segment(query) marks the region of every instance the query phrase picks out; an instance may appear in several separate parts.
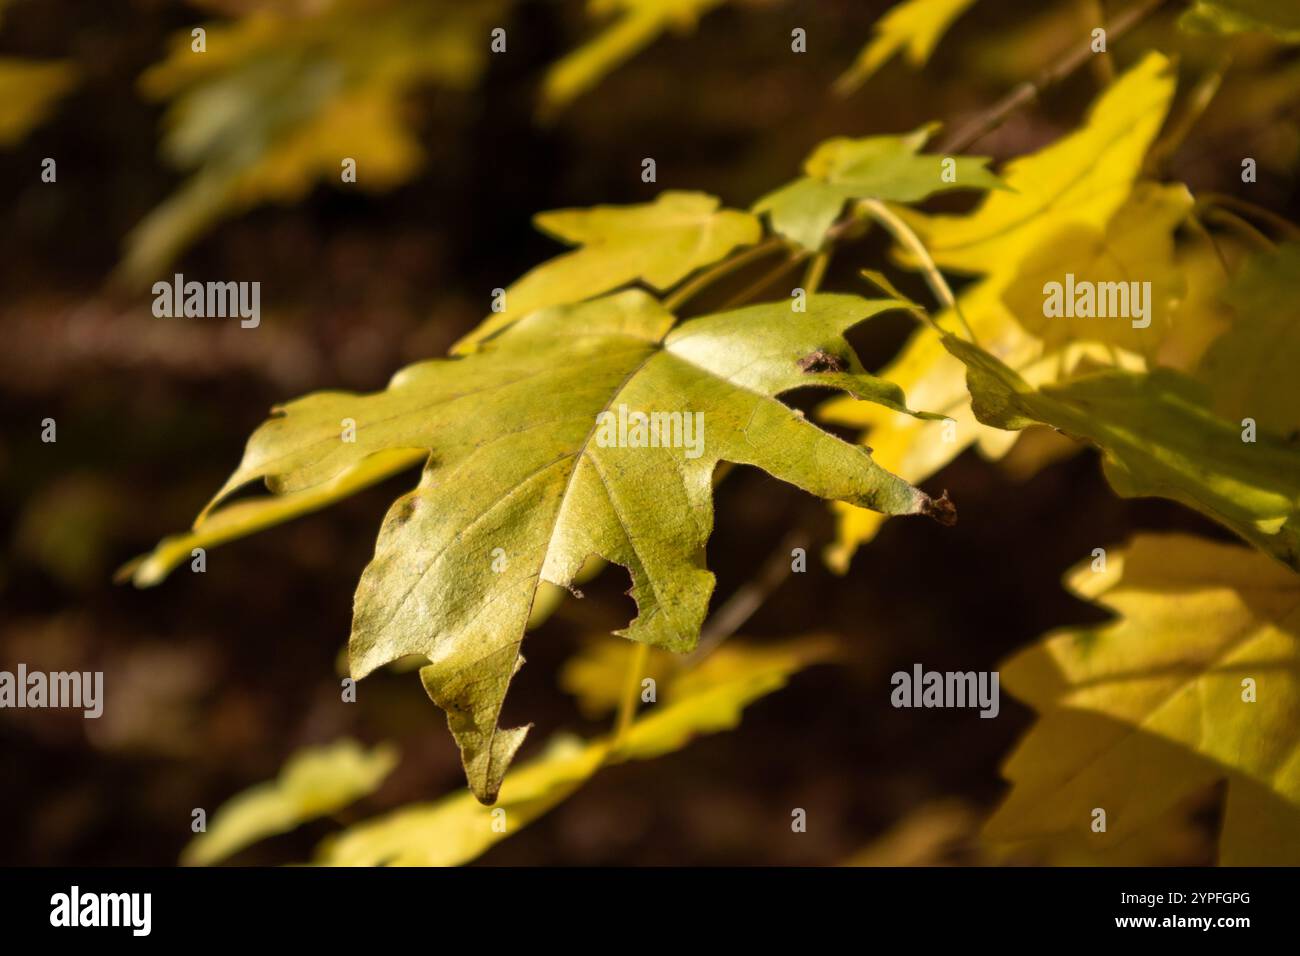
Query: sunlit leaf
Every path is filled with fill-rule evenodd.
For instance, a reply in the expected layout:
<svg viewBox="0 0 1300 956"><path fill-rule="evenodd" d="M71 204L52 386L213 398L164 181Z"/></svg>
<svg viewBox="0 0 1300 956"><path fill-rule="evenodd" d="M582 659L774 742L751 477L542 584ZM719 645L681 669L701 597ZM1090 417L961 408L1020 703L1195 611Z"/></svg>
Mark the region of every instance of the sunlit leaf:
<svg viewBox="0 0 1300 956"><path fill-rule="evenodd" d="M1000 189L1000 179L986 169L988 159L976 157L949 157L919 152L932 133L934 127L925 127L903 136L877 136L858 139L834 138L819 145L804 163L804 176L760 199L753 207L754 213L767 213L775 231L810 250L818 250L848 201L869 198L911 203L941 192L959 189Z"/></svg>
<svg viewBox="0 0 1300 956"><path fill-rule="evenodd" d="M1036 724L1003 768L1014 789L986 827L990 837L1003 841L1025 841L1075 832L1104 847L1141 832L1178 803L1218 781L1228 780L1228 798L1220 852L1222 863L1300 864L1300 750L1294 730L1300 722L1300 576L1245 548L1179 535L1149 535L1107 555L1105 570L1094 570L1095 558L1079 566L1067 577L1070 590L1115 612L1113 623L1053 634L1000 667L1004 687L1040 714ZM1105 832L1092 832L1097 808L1106 811Z"/></svg>
<svg viewBox="0 0 1300 956"><path fill-rule="evenodd" d="M953 22L973 4L976 0L903 0L882 16L875 26L872 39L860 53L852 67L836 81L836 90L842 93L851 92L865 82L887 61L901 51L911 67L920 68L927 63L935 47Z"/></svg>
<svg viewBox="0 0 1300 956"><path fill-rule="evenodd" d="M606 763L653 758L682 748L696 737L737 727L745 706L783 687L793 673L832 655L835 646L825 639L806 639L772 646L747 646L732 642L717 650L685 678L667 686L659 703L647 705L643 716L632 723L623 739L604 738L587 743L568 736L556 737L539 757L521 764L506 779L495 808L483 807L464 791L427 804L412 805L354 826L322 843L317 861L326 865L361 866L387 865L450 866L468 862L541 816L572 794Z"/></svg>
<svg viewBox="0 0 1300 956"><path fill-rule="evenodd" d="M368 751L349 738L326 745L302 749L289 758L277 778L244 791L228 800L213 814L206 831L198 834L186 847L180 861L187 865L208 865L219 861L264 838L287 832L305 822L334 813L376 790L398 762L396 751L391 745L380 745Z"/></svg>
<svg viewBox="0 0 1300 956"><path fill-rule="evenodd" d="M593 17L613 17L612 21L593 38L566 55L548 70L543 82L542 112L551 115L600 82L602 78L650 44L668 29L688 30L694 27L699 18L727 0L591 0L587 6Z"/></svg>
<svg viewBox="0 0 1300 956"><path fill-rule="evenodd" d="M1113 220L1129 203L1147 151L1164 120L1175 86L1165 58L1151 53L1142 62L1118 78L1095 102L1081 128L1035 153L1012 160L1001 172L1008 190L991 192L973 213L965 216L929 216L899 208L942 268L983 276L958 296L962 313L982 345L1034 384L1053 381L1088 354L1089 346L1077 345L1069 355L1052 354L1007 305L1003 296L1026 260L1062 233L1104 237ZM970 408L962 365L948 353L932 330L921 328L882 373L902 386L919 407L950 416L953 424L915 420L847 399L834 399L818 411L826 421L864 429L863 439L883 466L915 483L925 480L973 445L991 459L1003 456L1015 438L976 422ZM838 540L826 557L833 568L843 570L859 545L875 537L883 518L837 502ZM1086 245L1057 261L1062 277L1077 261L1081 270L1093 259ZM951 310L938 315L939 325L952 331L961 328ZM1041 299L1030 307L1042 318Z"/></svg>
<svg viewBox="0 0 1300 956"><path fill-rule="evenodd" d="M431 663L420 672L429 695L447 712L475 795L490 802L527 728L500 730L496 723L540 580L567 587L592 554L629 569L639 613L625 636L679 652L694 646L714 582L702 559L712 524L712 475L718 461L752 464L813 494L897 514L925 514L951 521L952 509L875 466L866 450L834 438L774 397L808 384L839 389L904 410L902 391L865 373L841 333L898 303L838 295L811 296L805 313L780 302L699 318L672 329L675 318L644 292L632 290L586 303L533 312L462 359L423 362L398 373L387 390L376 394L320 393L289 403L253 435L241 464L205 512L204 522L218 520L222 503L239 488L261 480L276 494L298 494L331 482L377 453L426 449L430 455L419 488L397 500L385 520L375 554L358 587L350 647L351 670L357 679L402 656L422 653ZM671 447L643 447L612 423L634 412L678 417Z"/></svg>
<svg viewBox="0 0 1300 956"><path fill-rule="evenodd" d="M1175 256L1174 233L1191 211L1194 199L1182 185L1160 186L1142 183L1101 232L1077 222L1048 233L1041 245L1028 252L1003 294L1004 303L1025 329L1042 341L1045 350L1052 351L1076 342L1099 341L1145 356L1154 356L1174 326L1177 307L1187 287ZM1083 317L1073 314L1079 287L1096 294L1090 312L1108 311L1114 314ZM1050 285L1057 293L1055 314L1047 314Z"/></svg>
<svg viewBox="0 0 1300 956"><path fill-rule="evenodd" d="M463 354L521 317L540 308L579 302L611 291L637 280L663 292L701 267L717 262L737 247L758 241L762 231L759 221L747 212L719 208L719 199L700 192L665 191L653 203L560 210L538 214L534 221L539 230L579 248L535 267L505 290L504 310L492 315L456 344L454 351Z"/></svg>
<svg viewBox="0 0 1300 956"><path fill-rule="evenodd" d="M1096 446L1102 454L1107 478L1116 491L1124 497L1155 496L1170 498L1203 512L1293 568L1300 567L1300 444L1284 442L1262 431L1255 441L1245 441L1241 425L1221 419L1211 411L1205 386L1176 372L1161 369L1145 374L1108 370L1036 389L995 357L968 343L947 335L943 344L967 366L974 411L981 423L1015 430L1034 423L1046 424Z"/></svg>
<svg viewBox="0 0 1300 956"><path fill-rule="evenodd" d="M1165 56L1151 51L1107 88L1092 106L1082 127L1032 155L1010 161L1001 172L1009 189L991 192L972 215L926 215L902 210L939 266L966 274L996 275L1014 271L1050 235L1068 226L1082 227L1103 235L1112 217L1127 202L1147 150L1163 123L1175 85L1175 77Z"/></svg>

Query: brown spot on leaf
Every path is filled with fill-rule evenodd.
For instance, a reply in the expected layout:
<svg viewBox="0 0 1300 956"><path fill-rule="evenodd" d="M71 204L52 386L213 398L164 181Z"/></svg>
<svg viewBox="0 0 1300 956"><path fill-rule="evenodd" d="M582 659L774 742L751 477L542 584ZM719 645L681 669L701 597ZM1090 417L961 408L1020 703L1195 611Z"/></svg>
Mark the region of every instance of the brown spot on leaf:
<svg viewBox="0 0 1300 956"><path fill-rule="evenodd" d="M805 373L813 374L831 372L846 372L848 367L847 363L840 357L822 350L818 349L798 359L796 364Z"/></svg>

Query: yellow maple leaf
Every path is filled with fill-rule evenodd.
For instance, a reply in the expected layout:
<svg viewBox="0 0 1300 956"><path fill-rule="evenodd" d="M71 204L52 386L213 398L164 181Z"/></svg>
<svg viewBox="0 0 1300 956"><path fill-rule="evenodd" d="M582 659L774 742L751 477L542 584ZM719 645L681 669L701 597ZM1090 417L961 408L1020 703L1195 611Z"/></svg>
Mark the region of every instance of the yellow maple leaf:
<svg viewBox="0 0 1300 956"><path fill-rule="evenodd" d="M1220 839L1221 862L1300 863L1300 748L1294 730L1300 723L1300 576L1253 550L1184 535L1144 535L1123 549L1082 563L1067 578L1068 587L1080 597L1100 603L1119 615L1112 623L1058 632L1013 658L1001 667L1002 686L1037 711L1040 719L1003 767L1014 788L986 827L989 838L1002 842L1032 841L1067 834L1084 835L1099 847L1118 843L1156 821L1187 798L1219 781L1228 780L1228 809ZM1105 830L1098 829L1099 811L1104 811Z"/></svg>
<svg viewBox="0 0 1300 956"><path fill-rule="evenodd" d="M515 768L506 779L494 807L485 807L464 791L434 802L405 807L352 827L326 840L318 850L318 863L348 866L397 865L453 866L470 861L562 802L608 762L650 759L681 748L697 736L736 727L746 705L784 686L793 673L833 655L835 645L826 638L812 637L764 647L727 643L696 667L663 687L663 702L649 706L645 714L630 725L625 735L584 742L568 735L555 738L540 756Z"/></svg>
<svg viewBox="0 0 1300 956"><path fill-rule="evenodd" d="M876 24L872 38L860 53L854 64L836 81L835 88L841 94L852 92L865 82L887 61L901 51L910 65L915 68L925 66L935 48L952 23L973 4L976 0L907 0L890 9Z"/></svg>
<svg viewBox="0 0 1300 956"><path fill-rule="evenodd" d="M1152 52L1111 85L1092 106L1083 127L1039 151L1010 162L1001 173L1009 189L990 192L970 215L925 215L900 207L896 210L918 234L940 268L983 276L957 298L962 313L981 345L1036 385L1051 381L1096 351L1090 343L1070 342L1069 354L1052 353L1005 301L1024 263L1062 230L1101 237L1132 197L1145 155L1163 122L1175 87L1166 57ZM876 460L914 483L925 480L974 444L990 459L1003 456L1016 438L975 422L965 388L965 368L944 350L937 335L923 327L881 373L900 385L918 407L950 416L951 422L910 421L851 400L834 399L819 411L826 421L864 429L863 442L871 447ZM832 569L843 570L858 547L875 536L883 520L851 506L836 505L838 539L825 556ZM941 327L957 328L956 316L949 311L937 317ZM1091 261L1087 248L1071 250L1071 258ZM1155 194L1176 197L1179 186ZM1100 359L1110 360L1103 348Z"/></svg>

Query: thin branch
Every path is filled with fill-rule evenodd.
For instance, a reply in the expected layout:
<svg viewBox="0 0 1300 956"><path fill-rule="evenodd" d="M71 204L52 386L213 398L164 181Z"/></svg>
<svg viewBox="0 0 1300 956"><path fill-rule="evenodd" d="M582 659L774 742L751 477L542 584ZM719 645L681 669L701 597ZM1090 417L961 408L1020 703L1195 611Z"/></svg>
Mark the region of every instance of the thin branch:
<svg viewBox="0 0 1300 956"><path fill-rule="evenodd" d="M683 662L685 668L693 667L742 627L792 572L792 551L796 548L807 550L809 542L807 534L800 530L794 530L787 535L768 558L756 576L742 585L710 616L701 629L699 641L696 648Z"/></svg>
<svg viewBox="0 0 1300 956"><path fill-rule="evenodd" d="M992 107L969 123L944 143L942 151L948 153L963 152L986 135L999 127L1016 111L1039 98L1045 90L1071 75L1093 56L1090 40L1075 48L1034 80L1021 83ZM1166 0L1140 0L1121 13L1106 27L1107 43L1111 44L1149 16L1163 4Z"/></svg>

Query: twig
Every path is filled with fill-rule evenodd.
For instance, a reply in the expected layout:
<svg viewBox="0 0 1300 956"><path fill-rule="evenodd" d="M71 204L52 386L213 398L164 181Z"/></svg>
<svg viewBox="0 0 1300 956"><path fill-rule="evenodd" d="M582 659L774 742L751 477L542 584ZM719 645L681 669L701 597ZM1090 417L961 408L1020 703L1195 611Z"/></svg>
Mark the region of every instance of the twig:
<svg viewBox="0 0 1300 956"><path fill-rule="evenodd" d="M1224 54L1213 68L1200 79L1189 95L1187 105L1170 129L1149 151L1144 168L1153 173L1161 169L1163 165L1182 144L1217 94L1231 62L1231 54Z"/></svg>
<svg viewBox="0 0 1300 956"><path fill-rule="evenodd" d="M694 666L742 627L789 575L792 571L791 553L796 548L807 549L809 542L808 534L795 529L787 535L768 558L756 576L742 585L710 616L701 629L699 641L695 650L683 660L683 665L688 668Z"/></svg>
<svg viewBox="0 0 1300 956"><path fill-rule="evenodd" d="M942 151L948 153L963 152L976 142L1003 124L1015 111L1037 99L1045 90L1069 76L1093 57L1090 39L1064 57L1034 80L1021 83L992 107L966 125L944 143ZM1121 13L1106 28L1108 44L1121 37L1161 6L1166 0L1141 0Z"/></svg>

